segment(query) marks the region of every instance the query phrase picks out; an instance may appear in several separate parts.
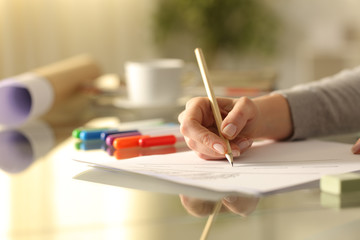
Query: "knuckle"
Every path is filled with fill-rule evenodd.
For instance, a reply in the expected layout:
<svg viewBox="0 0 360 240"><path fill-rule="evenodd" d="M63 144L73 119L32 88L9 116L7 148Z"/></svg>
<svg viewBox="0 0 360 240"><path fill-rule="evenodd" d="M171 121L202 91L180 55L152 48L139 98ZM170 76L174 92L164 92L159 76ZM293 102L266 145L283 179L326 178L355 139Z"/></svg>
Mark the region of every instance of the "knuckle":
<svg viewBox="0 0 360 240"><path fill-rule="evenodd" d="M245 96L242 96L240 99L241 102L245 103L249 104L248 103L252 102L249 97Z"/></svg>
<svg viewBox="0 0 360 240"><path fill-rule="evenodd" d="M186 124L182 123L181 125L180 123L180 133L185 136L187 136L189 131L189 127L188 124Z"/></svg>
<svg viewBox="0 0 360 240"><path fill-rule="evenodd" d="M201 137L199 138L201 143L206 146L211 146L211 137L210 133L203 133L199 136Z"/></svg>
<svg viewBox="0 0 360 240"><path fill-rule="evenodd" d="M249 113L251 113L254 106L254 103L250 98L246 97L241 97L238 102L237 105L236 109L236 113L238 117L243 117L247 115L249 115Z"/></svg>

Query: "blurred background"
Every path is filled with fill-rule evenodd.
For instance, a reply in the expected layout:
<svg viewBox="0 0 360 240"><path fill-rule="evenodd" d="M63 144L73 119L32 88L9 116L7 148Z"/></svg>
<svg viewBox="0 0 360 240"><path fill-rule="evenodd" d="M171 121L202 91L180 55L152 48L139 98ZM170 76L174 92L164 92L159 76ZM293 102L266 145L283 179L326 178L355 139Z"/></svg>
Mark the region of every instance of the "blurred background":
<svg viewBox="0 0 360 240"><path fill-rule="evenodd" d="M100 64L106 73L123 74L123 63L128 60L162 57L181 58L189 62L195 62L193 51L194 47L201 47L205 49L211 70L231 71L256 71L269 70L276 74L275 88L285 88L299 83L311 81L337 72L342 69L359 65L360 59L360 2L356 0L314 0L310 1L294 0L214 0L210 1L172 0L34 0L0 0L0 78L4 78L56 61L81 53L90 53Z"/></svg>

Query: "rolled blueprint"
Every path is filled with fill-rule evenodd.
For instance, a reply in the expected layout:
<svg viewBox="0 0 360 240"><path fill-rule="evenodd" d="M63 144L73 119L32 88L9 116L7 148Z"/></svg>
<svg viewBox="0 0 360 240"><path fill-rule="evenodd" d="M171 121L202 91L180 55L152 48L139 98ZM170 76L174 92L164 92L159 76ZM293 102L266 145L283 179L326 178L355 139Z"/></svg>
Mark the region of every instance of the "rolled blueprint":
<svg viewBox="0 0 360 240"><path fill-rule="evenodd" d="M0 125L9 126L20 125L31 119L37 118L46 113L53 107L60 103L81 88L81 86L90 84L101 74L101 70L94 60L90 56L84 55L81 55L58 62L12 77L0 81Z"/></svg>

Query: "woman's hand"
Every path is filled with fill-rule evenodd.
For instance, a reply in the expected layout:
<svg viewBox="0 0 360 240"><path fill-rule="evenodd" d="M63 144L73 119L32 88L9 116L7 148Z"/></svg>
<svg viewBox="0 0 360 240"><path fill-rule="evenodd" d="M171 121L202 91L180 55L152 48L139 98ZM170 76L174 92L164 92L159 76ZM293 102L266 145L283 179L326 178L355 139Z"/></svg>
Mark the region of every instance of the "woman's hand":
<svg viewBox="0 0 360 240"><path fill-rule="evenodd" d="M191 149L198 153L199 156L206 159L219 159L224 157L226 146L224 141L218 135L215 121L213 115L210 102L207 98L193 98L186 104L186 108L179 116L179 121L181 125L181 131L185 138L186 142ZM218 103L222 116L226 117L223 122L222 127L222 132L224 136L231 141L231 146L234 157L239 156L240 152L244 151L251 146L252 141L250 137L246 137L254 135L255 120L258 115L258 111L255 105L247 98L237 99L223 98L219 98ZM238 134L242 131L242 135ZM239 114L243 117L238 117Z"/></svg>
<svg viewBox="0 0 360 240"><path fill-rule="evenodd" d="M254 138L261 138L282 139L288 137L292 131L292 126L289 108L286 99L280 95L275 94L257 98L252 100L246 97L236 99L226 98L218 98L217 100L223 119L221 127L221 131L224 137L230 140L233 156L237 157L251 146ZM218 135L216 125L208 98L199 97L191 99L186 105L185 110L179 115L178 119L180 123L181 132L184 136L187 144L193 150L202 158L207 159L220 159L224 158L226 146L225 142Z"/></svg>
<svg viewBox="0 0 360 240"><path fill-rule="evenodd" d="M239 215L244 217L250 215L256 208L260 199L256 197L246 196L229 196L222 199L222 207L220 212L231 212ZM193 198L182 195L180 195L180 199L183 206L187 211L190 214L197 217L203 217L212 214L214 208L217 202L203 200L201 199Z"/></svg>

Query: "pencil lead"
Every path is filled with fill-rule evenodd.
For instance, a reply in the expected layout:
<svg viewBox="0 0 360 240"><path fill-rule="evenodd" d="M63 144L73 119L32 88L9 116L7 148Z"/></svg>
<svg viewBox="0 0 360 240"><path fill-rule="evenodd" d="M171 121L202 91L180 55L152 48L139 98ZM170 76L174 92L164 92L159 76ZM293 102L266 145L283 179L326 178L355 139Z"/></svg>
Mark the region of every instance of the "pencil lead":
<svg viewBox="0 0 360 240"><path fill-rule="evenodd" d="M233 168L233 155L230 153L228 153L226 154L225 155L226 158L232 166Z"/></svg>

